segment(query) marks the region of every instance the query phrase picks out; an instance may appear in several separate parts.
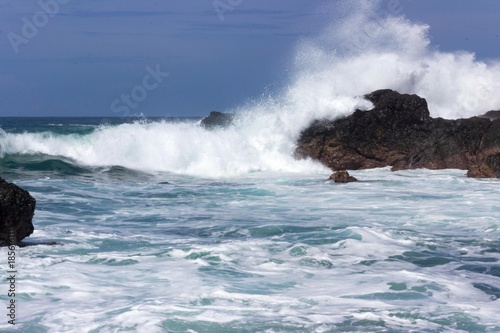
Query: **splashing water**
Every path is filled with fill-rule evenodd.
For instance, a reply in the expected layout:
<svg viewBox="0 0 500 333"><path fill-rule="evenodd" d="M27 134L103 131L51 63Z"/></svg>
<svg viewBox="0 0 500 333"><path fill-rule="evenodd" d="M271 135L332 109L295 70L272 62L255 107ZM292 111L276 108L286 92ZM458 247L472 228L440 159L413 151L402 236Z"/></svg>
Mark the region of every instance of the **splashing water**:
<svg viewBox="0 0 500 333"><path fill-rule="evenodd" d="M301 42L297 50L295 78L287 93L287 98L297 98L303 106L319 109L327 106L340 96L360 96L378 89L389 88L404 93L416 94L427 99L432 117L456 118L475 116L500 107L500 82L496 79L500 74L500 61L492 61L488 63L477 61L473 53L463 51L453 52L442 52L431 46L428 35L430 26L410 22L402 16L384 16L383 11L379 11L377 1L360 1L356 2L344 2L344 16L332 24L317 37Z"/></svg>
<svg viewBox="0 0 500 333"><path fill-rule="evenodd" d="M279 93L247 104L233 110L238 116L234 126L223 130L206 131L195 123L143 122L113 126L102 126L87 135L62 135L49 132L16 134L0 133L0 154L43 154L68 158L79 164L89 166L118 166L145 171L163 171L181 174L215 177L230 177L257 171L312 172L327 172L325 168L309 160L298 161L293 158L295 143L301 131L314 119L323 118L333 119L351 113L356 109L369 109L371 104L360 96L378 89L390 88L403 93L415 93L427 99L432 116L450 118L469 117L500 107L500 81L500 63L496 61L488 63L477 61L472 53L465 52L445 53L430 46L428 26L410 22L402 16L381 15L377 2L359 1L355 2L341 2L343 15L316 37L298 43L290 84Z"/></svg>

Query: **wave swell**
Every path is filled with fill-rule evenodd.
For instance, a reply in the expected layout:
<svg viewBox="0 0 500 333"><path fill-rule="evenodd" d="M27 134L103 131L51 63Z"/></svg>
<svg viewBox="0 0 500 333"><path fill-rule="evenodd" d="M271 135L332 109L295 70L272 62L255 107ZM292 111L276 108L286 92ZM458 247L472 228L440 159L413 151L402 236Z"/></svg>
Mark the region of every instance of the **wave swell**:
<svg viewBox="0 0 500 333"><path fill-rule="evenodd" d="M451 118L469 117L500 107L500 61L482 62L477 60L473 53L462 51L452 53L440 51L430 43L428 25L412 23L403 16L389 16L380 14L380 3L373 1L340 2L344 14L317 36L298 43L290 81L280 92L246 104L232 110L237 115L235 125L222 130L207 131L194 122L138 122L127 124L101 126L83 135L64 134L48 131L41 133L8 133L0 130L0 156L41 154L65 158L61 168L80 166L85 167L116 166L148 172L162 172L213 177L229 177L258 171L271 172L329 172L326 168L310 160L297 161L293 157L296 141L300 133L312 120L322 118L332 119L352 113L356 109L369 109L372 105L360 96L378 89L389 88L404 93L415 93L427 99L432 116ZM45 162L40 168L52 167Z"/></svg>

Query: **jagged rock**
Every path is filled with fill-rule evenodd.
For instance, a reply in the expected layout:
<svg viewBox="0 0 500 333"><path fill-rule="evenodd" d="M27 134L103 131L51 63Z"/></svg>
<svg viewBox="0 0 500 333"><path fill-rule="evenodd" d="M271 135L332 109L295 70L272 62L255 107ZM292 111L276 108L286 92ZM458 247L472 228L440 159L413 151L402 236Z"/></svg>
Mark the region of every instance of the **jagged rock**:
<svg viewBox="0 0 500 333"><path fill-rule="evenodd" d="M348 172L344 170L339 170L341 171L337 171L330 176L329 179L334 181L336 183L346 183L353 182L357 181L357 179L349 174Z"/></svg>
<svg viewBox="0 0 500 333"><path fill-rule="evenodd" d="M500 119L493 121L487 118L474 117L468 119L448 120L430 117L426 100L416 95L401 94L391 90L379 90L365 96L375 107L368 111L357 110L349 116L335 120L316 120L300 134L296 150L296 157L312 157L335 170L351 170L391 166L393 170L422 168L437 169L452 168L469 170L468 175L472 177L500 177L500 157L495 157L500 151Z"/></svg>
<svg viewBox="0 0 500 333"><path fill-rule="evenodd" d="M484 114L480 116L479 117L491 119L491 120L500 119L500 111L498 110L491 110L493 111L489 111Z"/></svg>
<svg viewBox="0 0 500 333"><path fill-rule="evenodd" d="M36 203L35 199L30 195L28 191L22 189L16 185L8 182L0 178L0 246L13 245L19 245L20 241L33 233L34 229L32 222Z"/></svg>
<svg viewBox="0 0 500 333"><path fill-rule="evenodd" d="M469 168L467 174L468 177L477 178L499 178L500 172L500 153L496 153L488 156L478 163L472 164Z"/></svg>
<svg viewBox="0 0 500 333"><path fill-rule="evenodd" d="M203 118L200 124L206 129L225 128L229 126L233 123L234 118L234 114L230 113L225 113L216 111L212 111L207 117Z"/></svg>

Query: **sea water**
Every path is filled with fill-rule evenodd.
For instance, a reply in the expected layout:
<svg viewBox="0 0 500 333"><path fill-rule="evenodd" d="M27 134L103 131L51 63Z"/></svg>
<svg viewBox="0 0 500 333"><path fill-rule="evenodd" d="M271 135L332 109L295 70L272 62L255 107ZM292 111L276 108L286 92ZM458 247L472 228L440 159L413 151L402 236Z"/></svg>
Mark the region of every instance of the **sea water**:
<svg viewBox="0 0 500 333"><path fill-rule="evenodd" d="M317 118L335 119L373 106L361 96L376 89L391 88L404 93L415 93L427 99L431 115L452 118L472 116L500 107L499 61L480 62L469 52L445 53L429 45L428 26L407 21L404 17L378 15L373 1L345 2L346 15L317 36L298 43L290 81L280 92L234 108L235 120L231 127L208 130L199 125L199 119L53 118L0 118L0 176L28 190L37 199L33 233L25 242L26 247L16 248L16 326L7 323L8 281L0 284L0 300L5 312L0 323L1 332L499 332L500 260L500 182L496 179L468 179L464 170L417 170L393 172L386 168L351 172L359 182L338 185L327 180L332 171L314 161L294 159L294 150L301 131ZM8 278L8 249L1 249L0 268Z"/></svg>
<svg viewBox="0 0 500 333"><path fill-rule="evenodd" d="M500 193L497 180L468 179L463 170L420 170L391 172L388 168L351 172L360 182L338 185L327 180L329 173L318 166L311 171L254 171L236 176L219 177L185 175L167 171L145 172L118 166L84 166L61 156L21 152L4 154L0 162L1 175L28 190L37 200L34 233L17 252L17 325L12 327L5 317L0 327L4 331L35 332L483 332L500 331L497 299L500 295ZM3 119L3 126L12 133L4 133L1 142L24 140L29 136L42 137L38 142L57 140L80 141L84 144L103 132L165 126L199 126L192 119L179 123L166 120L109 125L101 125L100 119ZM0 298L6 305L8 285L4 282ZM0 263L7 275L6 249ZM43 245L54 241L58 245Z"/></svg>

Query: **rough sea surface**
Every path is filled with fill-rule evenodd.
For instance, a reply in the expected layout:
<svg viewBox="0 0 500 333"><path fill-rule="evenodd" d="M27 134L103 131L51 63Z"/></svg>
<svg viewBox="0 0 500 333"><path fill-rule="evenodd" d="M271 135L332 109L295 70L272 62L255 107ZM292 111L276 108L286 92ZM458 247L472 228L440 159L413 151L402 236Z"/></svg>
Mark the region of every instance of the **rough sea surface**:
<svg viewBox="0 0 500 333"><path fill-rule="evenodd" d="M36 199L35 232L16 253L16 283L17 325L7 324L8 280L0 285L0 302L4 308L0 331L29 333L90 332L286 333L291 332L500 332L500 182L496 179L467 179L463 170L421 170L392 172L386 168L351 172L360 182L338 185L326 180L332 171L313 161L293 159L299 133L315 119L333 119L373 107L362 95L385 88L426 97L431 116L454 119L482 114L500 108L500 60L478 61L472 52L441 52L428 36L429 26L386 14L378 1L348 1L332 11L336 19L321 34L299 39L284 88L235 108L236 119L232 126L208 131L196 119L0 118L0 176L30 191ZM0 269L7 279L7 249L1 249Z"/></svg>
<svg viewBox="0 0 500 333"><path fill-rule="evenodd" d="M347 184L335 184L326 180L330 172L313 163L310 171L257 170L220 177L183 174L165 171L140 171L120 166L95 166L75 158L41 151L43 145L59 150L66 144L75 152L108 131L153 130L183 126L202 131L194 120L160 120L136 122L115 119L113 123L99 119L5 119L0 120L0 176L30 191L37 201L34 235L25 240L27 246L17 249L17 325L9 325L5 314L0 326L2 332L415 332L500 332L499 300L500 294L500 193L498 180L467 179L463 170L422 170L391 172L388 168L350 172L361 181ZM0 297L6 313L8 287L6 282L0 285ZM0 266L7 275L7 249L2 249ZM55 241L58 245L43 245Z"/></svg>

